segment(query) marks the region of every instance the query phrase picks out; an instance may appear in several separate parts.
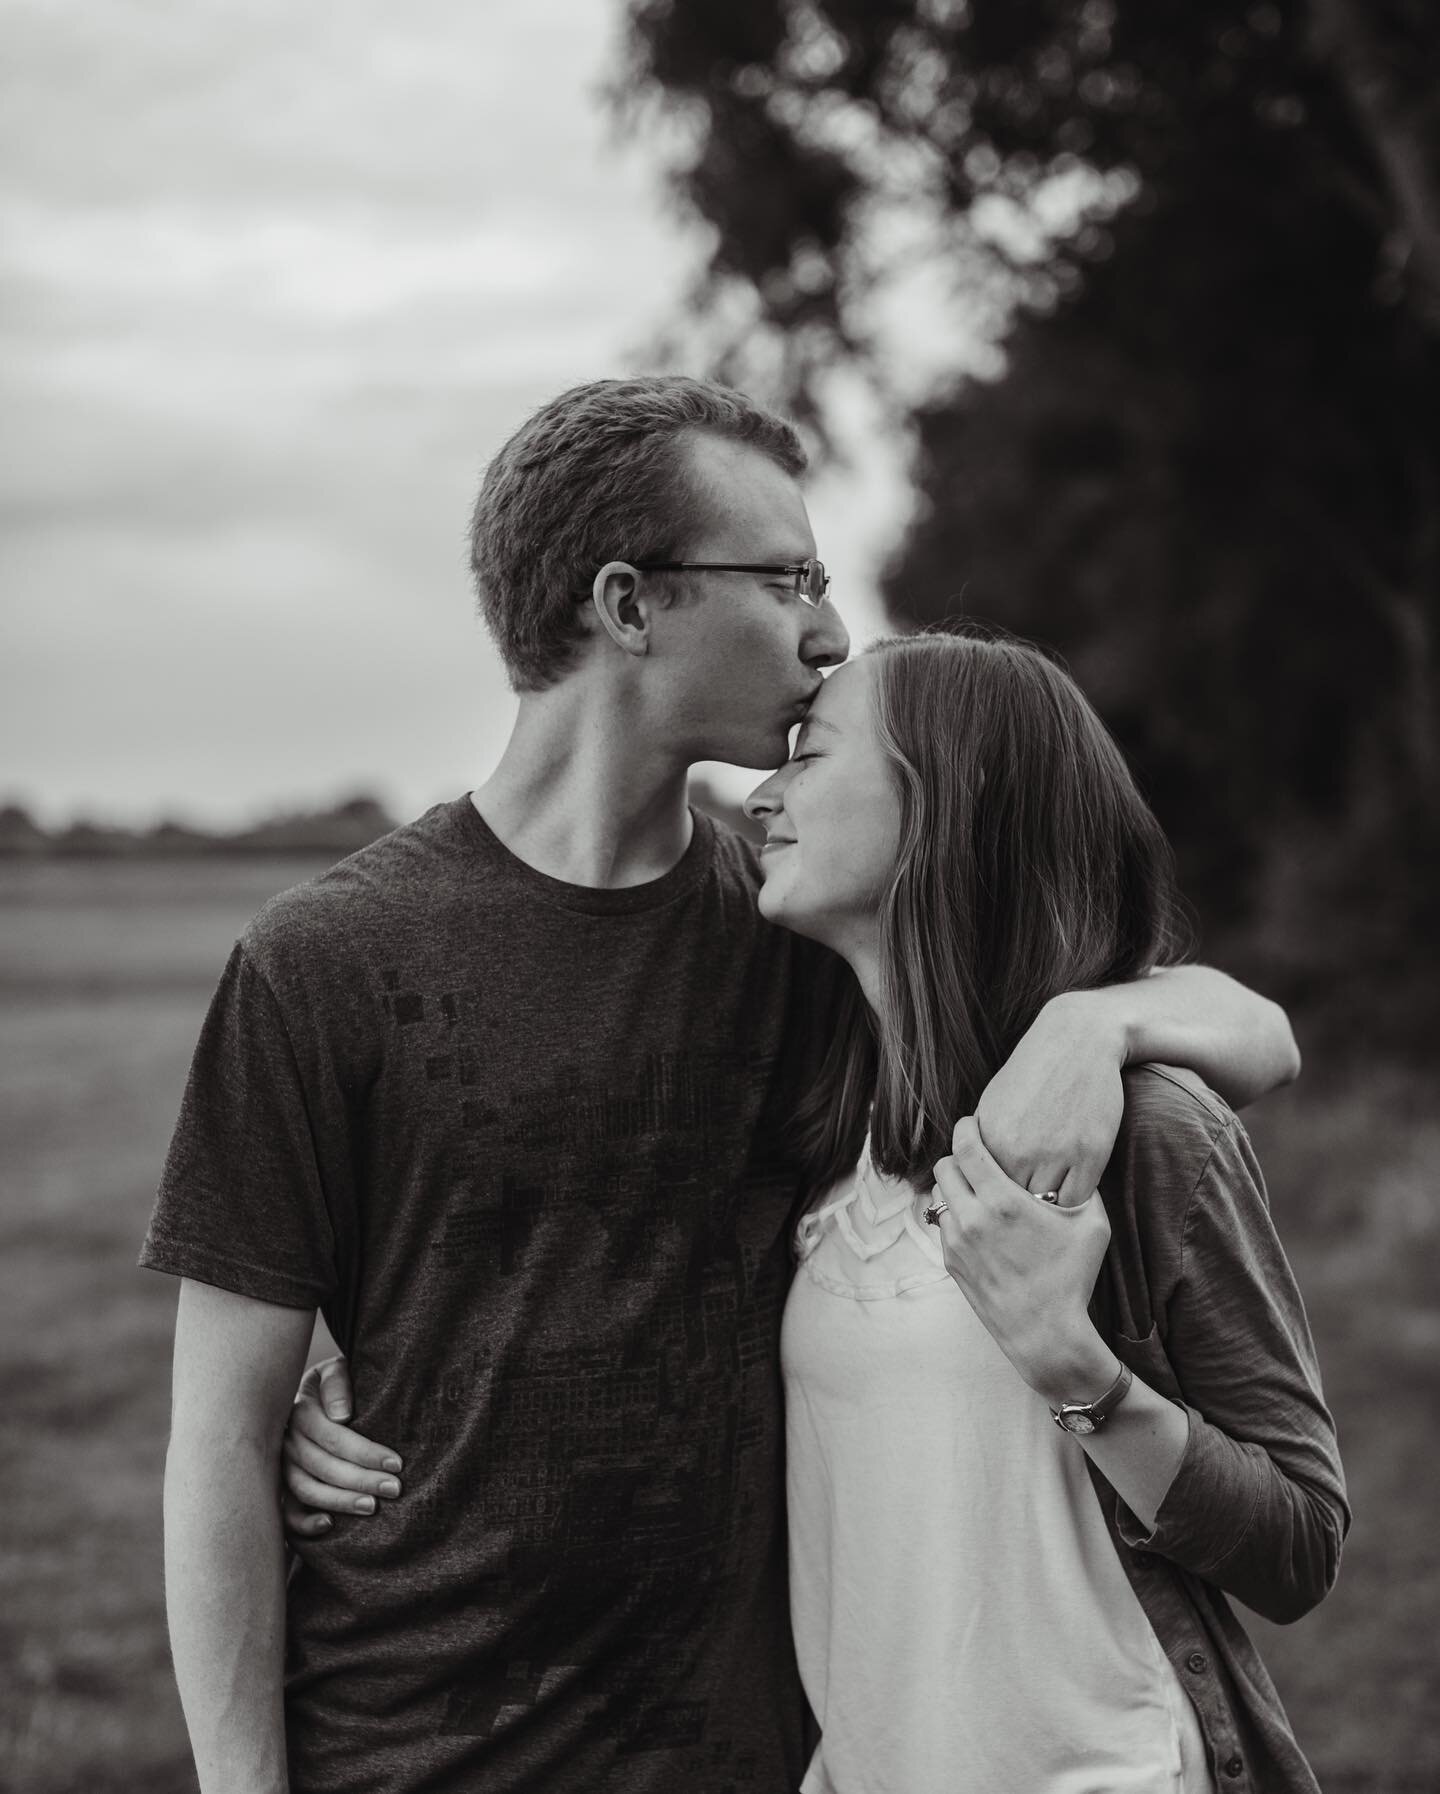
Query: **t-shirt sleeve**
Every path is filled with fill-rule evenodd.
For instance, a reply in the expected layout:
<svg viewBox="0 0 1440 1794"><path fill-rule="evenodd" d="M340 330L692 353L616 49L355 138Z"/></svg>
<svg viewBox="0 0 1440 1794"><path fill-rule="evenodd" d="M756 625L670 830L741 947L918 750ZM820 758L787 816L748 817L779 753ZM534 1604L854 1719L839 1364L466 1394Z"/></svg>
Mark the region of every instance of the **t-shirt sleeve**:
<svg viewBox="0 0 1440 1794"><path fill-rule="evenodd" d="M230 957L203 1025L139 1263L278 1305L313 1308L328 1300L337 1287L335 1228L326 1189L324 1127L317 1125L317 1093L308 1092L287 1020L270 985L241 942Z"/></svg>

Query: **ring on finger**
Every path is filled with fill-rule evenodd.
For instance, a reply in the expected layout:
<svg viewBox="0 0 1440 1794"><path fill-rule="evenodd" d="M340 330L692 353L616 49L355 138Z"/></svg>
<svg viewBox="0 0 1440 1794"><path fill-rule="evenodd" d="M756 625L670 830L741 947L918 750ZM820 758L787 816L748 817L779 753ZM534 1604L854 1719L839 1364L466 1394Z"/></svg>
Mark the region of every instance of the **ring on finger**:
<svg viewBox="0 0 1440 1794"><path fill-rule="evenodd" d="M1059 1205L1060 1199L1060 1191L1030 1192L1036 1200L1053 1205Z"/></svg>
<svg viewBox="0 0 1440 1794"><path fill-rule="evenodd" d="M949 1212L949 1203L942 1198L923 1210L923 1219L929 1225L933 1226L938 1225L941 1216Z"/></svg>

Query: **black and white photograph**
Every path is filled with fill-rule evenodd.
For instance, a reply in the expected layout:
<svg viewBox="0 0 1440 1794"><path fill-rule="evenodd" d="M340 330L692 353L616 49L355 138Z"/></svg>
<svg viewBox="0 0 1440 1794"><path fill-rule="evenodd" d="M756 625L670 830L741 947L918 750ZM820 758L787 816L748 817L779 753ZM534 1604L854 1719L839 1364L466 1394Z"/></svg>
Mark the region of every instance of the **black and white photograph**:
<svg viewBox="0 0 1440 1794"><path fill-rule="evenodd" d="M0 401L0 1794L1430 1794L1440 1769L1440 13L1426 0L352 0L347 6L11 0L0 6Z"/></svg>

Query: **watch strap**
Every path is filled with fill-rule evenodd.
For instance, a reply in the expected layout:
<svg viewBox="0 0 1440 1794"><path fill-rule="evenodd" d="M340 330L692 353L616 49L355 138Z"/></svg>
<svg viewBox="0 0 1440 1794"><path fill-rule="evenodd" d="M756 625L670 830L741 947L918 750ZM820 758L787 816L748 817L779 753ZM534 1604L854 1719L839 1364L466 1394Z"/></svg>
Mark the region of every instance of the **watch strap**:
<svg viewBox="0 0 1440 1794"><path fill-rule="evenodd" d="M1089 1422L1088 1431L1098 1428L1120 1404L1128 1393L1133 1381L1133 1375L1129 1367L1122 1362L1118 1376L1102 1395L1091 1403L1066 1403L1050 1408L1051 1416L1063 1430L1073 1430L1066 1422L1071 1417Z"/></svg>

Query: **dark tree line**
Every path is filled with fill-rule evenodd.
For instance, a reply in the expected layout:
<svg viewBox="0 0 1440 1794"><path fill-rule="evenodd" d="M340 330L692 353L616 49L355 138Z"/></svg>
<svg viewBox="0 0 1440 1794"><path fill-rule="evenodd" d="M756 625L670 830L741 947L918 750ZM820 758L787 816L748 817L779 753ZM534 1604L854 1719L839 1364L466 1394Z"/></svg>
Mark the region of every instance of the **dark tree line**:
<svg viewBox="0 0 1440 1794"><path fill-rule="evenodd" d="M681 203L711 226L712 254L694 299L719 371L744 381L763 369L785 400L823 428L833 372L861 368L883 393L892 383L874 321L895 221L916 214L957 322L977 319L1004 350L1001 378L953 378L908 411L921 504L884 582L896 620L920 625L962 609L1058 647L1123 740L1171 834L1209 939L1264 967L1292 998L1345 981L1416 1030L1415 992L1440 961L1440 723L1440 10L1429 0L968 0L636 0L625 93L657 101L684 125L672 177Z"/></svg>

